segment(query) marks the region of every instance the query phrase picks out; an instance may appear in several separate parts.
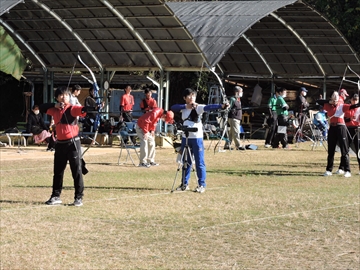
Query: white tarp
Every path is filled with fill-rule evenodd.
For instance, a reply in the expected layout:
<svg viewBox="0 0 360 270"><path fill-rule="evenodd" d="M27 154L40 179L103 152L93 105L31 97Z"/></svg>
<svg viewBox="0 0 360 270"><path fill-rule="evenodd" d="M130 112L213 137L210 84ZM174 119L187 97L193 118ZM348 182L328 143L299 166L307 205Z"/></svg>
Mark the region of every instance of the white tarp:
<svg viewBox="0 0 360 270"><path fill-rule="evenodd" d="M9 10L18 4L22 2L24 2L24 0L0 0L0 16L6 12L9 12Z"/></svg>

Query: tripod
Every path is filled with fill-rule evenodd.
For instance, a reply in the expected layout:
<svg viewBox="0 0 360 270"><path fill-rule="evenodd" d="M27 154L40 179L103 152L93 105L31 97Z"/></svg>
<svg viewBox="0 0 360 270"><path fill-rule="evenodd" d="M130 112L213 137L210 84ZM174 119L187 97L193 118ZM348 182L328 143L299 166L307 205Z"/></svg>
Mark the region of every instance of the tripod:
<svg viewBox="0 0 360 270"><path fill-rule="evenodd" d="M181 156L177 170L172 187L171 192L171 193L174 192L174 187L176 182L177 176L181 168L182 168L182 175L181 190L184 191L188 188L185 184L186 171L190 165L188 162L188 158L190 158L192 166L193 166L192 170L195 172L194 164L195 164L193 156L191 152L191 150L188 144L188 140L189 132L195 132L199 129L195 128L190 128L183 126L182 129L184 132L186 138L185 141L185 145L181 154Z"/></svg>
<svg viewBox="0 0 360 270"><path fill-rule="evenodd" d="M231 148L229 144L229 134L227 124L228 126L228 110L225 110L224 113L223 117L222 115L219 121L219 132L221 132L221 136L219 136L219 140L215 146L214 149L214 153L216 152L216 148L219 147L218 150L218 152L225 152L225 150L221 148L220 144L222 140L225 140L225 145L227 144L229 145L229 149L231 152ZM221 127L223 127L222 133L221 131ZM210 144L209 149L211 145L212 144Z"/></svg>
<svg viewBox="0 0 360 270"><path fill-rule="evenodd" d="M299 147L299 144L304 140L301 138L305 137L306 138L313 143L312 148L312 150L317 146L318 140L316 135L313 127L309 118L306 114L307 113L302 113L299 117L299 123L300 125L297 130L294 136L294 142L296 147ZM304 131L303 133L305 125L306 126L308 126L311 133L309 137ZM326 141L326 140L320 138L319 140L325 149L326 150L327 150L327 146L325 145Z"/></svg>

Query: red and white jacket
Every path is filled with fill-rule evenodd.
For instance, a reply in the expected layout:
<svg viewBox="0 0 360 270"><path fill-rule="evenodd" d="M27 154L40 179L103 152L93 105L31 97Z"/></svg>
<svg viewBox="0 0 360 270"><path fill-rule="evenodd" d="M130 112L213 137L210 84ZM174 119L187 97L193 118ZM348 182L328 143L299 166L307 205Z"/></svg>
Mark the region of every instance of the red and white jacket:
<svg viewBox="0 0 360 270"><path fill-rule="evenodd" d="M330 119L329 124L332 125L345 125L344 114L350 111L354 111L356 109L350 109L351 104L347 104L341 103L340 102L336 105L334 105L327 103L325 103L323 108L327 111L327 114Z"/></svg>
<svg viewBox="0 0 360 270"><path fill-rule="evenodd" d="M61 110L54 107L50 108L45 112L49 115L53 116L56 127L56 131L57 139L61 141L70 139L77 136L79 132L79 127L74 120L77 116L84 117L86 116L86 113L82 113L83 106L73 106L68 104ZM66 118L64 115L67 111Z"/></svg>

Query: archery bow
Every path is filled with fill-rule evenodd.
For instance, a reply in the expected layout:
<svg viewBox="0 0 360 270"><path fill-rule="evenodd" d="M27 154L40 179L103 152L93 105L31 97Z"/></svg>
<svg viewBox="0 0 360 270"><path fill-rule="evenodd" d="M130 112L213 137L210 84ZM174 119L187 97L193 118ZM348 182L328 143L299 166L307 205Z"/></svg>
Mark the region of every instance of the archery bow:
<svg viewBox="0 0 360 270"><path fill-rule="evenodd" d="M360 93L360 75L353 70L348 64L345 69L343 77L340 84L339 90L340 90L343 82L344 81L355 84L357 84L358 90L358 96ZM358 81L357 82L347 79L346 80L346 76L347 70L348 70L358 77ZM359 140L360 132L360 128L358 127L357 135L358 137L358 151L357 155L359 159L360 157L360 145ZM356 137L356 135L353 136Z"/></svg>
<svg viewBox="0 0 360 270"><path fill-rule="evenodd" d="M221 136L214 148L214 155L216 152L217 147L223 139L226 133L227 133L227 129L228 115L230 107L226 107L228 108L225 108L223 116L222 115L223 121L223 131ZM220 78L216 72L214 67L208 67L209 70L214 74L218 81L220 86L220 91L222 98L223 103L225 104L229 104L229 102L227 98L223 84ZM230 150L230 145L229 148Z"/></svg>
<svg viewBox="0 0 360 270"><path fill-rule="evenodd" d="M91 142L88 146L86 150L82 153L82 158L86 152L87 151L88 151L91 146L91 145L95 144L98 133L98 131L100 124L100 117L102 106L101 100L99 94L99 88L97 83L96 78L93 72L83 61L80 56L80 54L78 54L78 58L80 62L83 66L87 68L92 77L92 81L88 79L84 76L89 82L90 83L92 83L94 91L94 97L96 102L97 108L97 112L95 120L93 124L93 128L95 131L94 137L93 138Z"/></svg>

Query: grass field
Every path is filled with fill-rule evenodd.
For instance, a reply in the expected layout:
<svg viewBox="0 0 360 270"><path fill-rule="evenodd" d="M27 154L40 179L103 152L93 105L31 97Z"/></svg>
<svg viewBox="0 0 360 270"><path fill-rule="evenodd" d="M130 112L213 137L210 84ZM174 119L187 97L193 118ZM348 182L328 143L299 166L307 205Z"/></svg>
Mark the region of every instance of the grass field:
<svg viewBox="0 0 360 270"><path fill-rule="evenodd" d="M130 163L118 165L119 147L105 148L90 148L85 157L90 172L85 177L85 190L84 205L80 207L71 206L74 192L70 170L66 170L61 206L47 206L43 204L51 195L53 153L46 152L44 147L28 147L19 153L16 148L1 148L1 216L0 263L1 269L359 269L360 258L359 175L355 157L351 157L352 178L346 178L339 176L323 177L327 155L323 147L312 151L309 143L302 143L298 149L293 146L290 150L263 149L262 142L251 141L259 146L259 150L235 151L214 154L213 149L206 151L207 179L206 193L198 194L190 191L170 193L177 169L173 149L157 149L158 167L142 168L135 167ZM190 184L192 189L197 185L193 174ZM338 152L335 159L337 167L340 159ZM179 175L175 185L180 183Z"/></svg>

